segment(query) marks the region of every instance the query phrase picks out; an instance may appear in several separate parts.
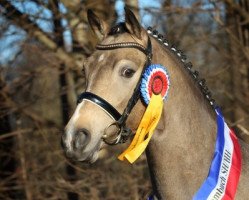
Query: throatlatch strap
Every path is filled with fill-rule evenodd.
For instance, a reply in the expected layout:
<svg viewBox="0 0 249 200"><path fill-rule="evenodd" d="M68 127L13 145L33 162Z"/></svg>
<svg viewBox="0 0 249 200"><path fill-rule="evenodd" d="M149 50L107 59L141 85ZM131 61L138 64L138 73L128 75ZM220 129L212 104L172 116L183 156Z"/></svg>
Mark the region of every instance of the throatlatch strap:
<svg viewBox="0 0 249 200"><path fill-rule="evenodd" d="M160 119L162 113L163 107L163 100L161 95L160 94L158 95L152 94L152 96L149 104L140 123L133 140L129 147L118 157L121 160L127 159L130 163L132 163L143 153L147 146L153 134L153 132L157 125Z"/></svg>

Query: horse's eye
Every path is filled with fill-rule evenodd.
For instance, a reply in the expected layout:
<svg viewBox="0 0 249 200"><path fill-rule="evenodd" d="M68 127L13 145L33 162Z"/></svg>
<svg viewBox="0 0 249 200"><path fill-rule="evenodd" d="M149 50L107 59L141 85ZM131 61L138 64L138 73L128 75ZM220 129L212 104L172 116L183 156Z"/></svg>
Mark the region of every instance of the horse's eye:
<svg viewBox="0 0 249 200"><path fill-rule="evenodd" d="M121 76L125 77L126 78L130 78L134 75L135 71L132 69L127 68L123 68L121 71Z"/></svg>

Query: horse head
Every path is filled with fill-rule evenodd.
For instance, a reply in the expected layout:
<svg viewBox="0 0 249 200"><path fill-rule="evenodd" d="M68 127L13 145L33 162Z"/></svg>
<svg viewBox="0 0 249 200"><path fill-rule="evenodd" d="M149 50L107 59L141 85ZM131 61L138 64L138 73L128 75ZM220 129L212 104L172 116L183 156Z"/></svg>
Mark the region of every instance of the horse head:
<svg viewBox="0 0 249 200"><path fill-rule="evenodd" d="M98 157L98 153L104 143L107 139L114 138L114 143L120 142L121 136L119 131L124 128L124 125L129 127L130 131L136 129L138 124L145 109L143 103L139 100L134 103L134 99L130 100L136 87L144 67L148 60L148 56L146 51L148 39L147 33L140 25L134 14L127 8L125 10L125 22L117 25L111 28L103 21L96 16L90 9L87 16L90 26L100 42L96 50L84 63L84 70L86 81L86 91L80 96L77 107L66 127L62 138L62 142L66 155L70 158L81 161L87 161L94 162ZM124 113L129 101L133 101L134 107L131 113ZM121 116L124 118L122 126L117 122ZM115 47L111 46L110 44L119 44ZM119 141L115 141L116 138L119 137Z"/></svg>

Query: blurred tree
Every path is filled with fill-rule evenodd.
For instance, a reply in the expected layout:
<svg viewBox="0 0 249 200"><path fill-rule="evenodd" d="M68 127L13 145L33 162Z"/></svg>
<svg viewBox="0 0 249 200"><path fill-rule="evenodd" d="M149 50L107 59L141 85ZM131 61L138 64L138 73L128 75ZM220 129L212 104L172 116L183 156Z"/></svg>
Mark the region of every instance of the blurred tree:
<svg viewBox="0 0 249 200"><path fill-rule="evenodd" d="M90 166L83 164L73 163L65 159L60 146L60 136L63 129L75 107L77 93L84 91L85 82L82 71L83 60L93 52L97 40L87 24L86 13L87 9L93 9L96 14L111 24L117 15L115 8L120 11L117 2L122 2L129 5L143 24L152 26L164 34L171 44L184 49L195 67L204 75L219 104L223 107L227 118L232 126L237 127L243 138L248 142L248 104L249 100L248 79L248 4L246 0L225 0L221 1L197 0L182 1L178 0L157 0L153 1L137 0L116 1L112 0L70 0L0 0L0 90L0 133L0 199L72 199L120 199L125 200L138 199L150 190L150 186L145 158L143 156L135 165L129 166L117 162L113 154L118 154L118 147L109 148L112 154L106 159Z"/></svg>
<svg viewBox="0 0 249 200"><path fill-rule="evenodd" d="M226 5L227 17L227 22L228 32L230 44L229 49L231 53L231 93L232 91L231 98L233 102L233 116L234 126L237 128L243 139L249 143L249 80L249 24L249 5L248 1L244 0L233 1L229 0L225 0Z"/></svg>
<svg viewBox="0 0 249 200"><path fill-rule="evenodd" d="M82 64L85 57L89 55L97 42L87 25L86 14L86 9L92 9L103 18L110 21L115 14L114 9L114 4L110 4L109 0L96 2L88 1L61 1L57 0L43 1L10 1L4 0L0 2L1 10L1 15L15 26L25 31L28 42L23 43L20 49L21 53L14 62L16 68L8 72L9 81L16 81L16 86L11 85L13 91L20 87L18 92L12 94L12 98L16 101L21 108L12 115L12 129L19 132L24 128L33 127L38 130L48 127L55 126L64 127L68 121L69 117L73 110L76 100L76 92L77 88L83 89L84 84L81 76ZM32 167L28 170L28 166L27 159L37 157L34 151L30 151L32 144L27 149L29 139L35 136L31 134L24 135L19 133L16 145L12 145L12 137L5 141L9 148L13 146L13 150L19 150L18 158L20 158L21 173L26 199L33 199L38 192L35 184L29 184L32 182L36 182L35 177L27 172L35 169ZM58 109L58 101L47 103L51 100L43 97L43 91L46 90L46 96L50 98L59 93L58 88L60 88L61 94L55 98L56 100L60 96L60 101L61 109ZM4 121L1 121L4 133L11 132L8 119L8 115L3 114ZM71 165L67 165L68 178L74 182L76 177L75 170ZM15 160L10 160L4 168L8 167L11 175L15 171L9 167L14 167ZM68 199L78 199L78 194L68 191ZM52 108L57 108L53 113L49 112ZM51 26L43 29L48 22ZM59 141L60 136L56 135L56 140ZM36 131L34 135L42 134ZM110 7L107 13L106 6ZM74 86L76 81L79 86ZM39 19L44 21L39 23ZM24 85L21 85L25 79ZM31 89L35 86L35 90ZM49 57L47 53L50 53Z"/></svg>
<svg viewBox="0 0 249 200"><path fill-rule="evenodd" d="M0 193L0 199L2 199L6 197L9 198L15 198L18 196L22 196L22 194L17 192L13 189L16 185L16 176L12 176L15 174L16 168L16 162L17 162L15 153L14 149L15 138L13 137L8 137L2 142L0 142L0 153L1 151L0 158L1 163L0 166L0 178L3 182L2 181L1 187L4 188ZM9 133L12 131L11 126L9 118L10 116L6 114L8 107L9 94L7 90L8 90L7 83L6 85L5 79L2 73L2 65L0 68L1 69L0 78L0 92L1 90L0 97L1 106L0 113L0 137L6 136L3 134ZM8 148L11 153L11 157L6 151Z"/></svg>

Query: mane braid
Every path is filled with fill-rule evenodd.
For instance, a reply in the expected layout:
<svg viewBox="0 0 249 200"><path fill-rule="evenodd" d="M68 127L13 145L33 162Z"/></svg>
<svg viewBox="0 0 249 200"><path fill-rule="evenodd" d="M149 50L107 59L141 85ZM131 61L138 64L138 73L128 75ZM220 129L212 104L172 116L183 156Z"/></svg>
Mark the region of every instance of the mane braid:
<svg viewBox="0 0 249 200"><path fill-rule="evenodd" d="M182 63L185 68L191 76L192 78L198 85L201 90L202 93L212 107L212 108L216 109L217 105L214 99L212 99L212 96L210 91L206 85L205 83L206 83L205 79L199 78L199 72L196 70L193 71L192 68L192 64L191 62L187 62L187 58L186 55L173 44L172 43L171 47L167 39L164 38L162 34L159 34L157 30L153 30L152 27L148 27L147 30L148 33L156 39L168 49L176 55L176 56Z"/></svg>

